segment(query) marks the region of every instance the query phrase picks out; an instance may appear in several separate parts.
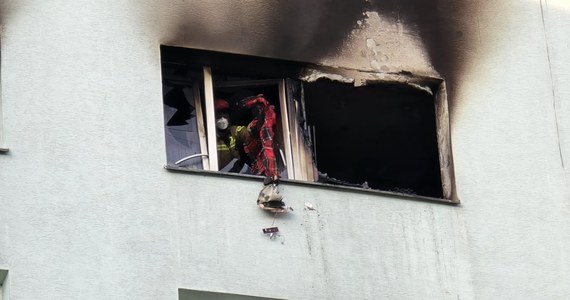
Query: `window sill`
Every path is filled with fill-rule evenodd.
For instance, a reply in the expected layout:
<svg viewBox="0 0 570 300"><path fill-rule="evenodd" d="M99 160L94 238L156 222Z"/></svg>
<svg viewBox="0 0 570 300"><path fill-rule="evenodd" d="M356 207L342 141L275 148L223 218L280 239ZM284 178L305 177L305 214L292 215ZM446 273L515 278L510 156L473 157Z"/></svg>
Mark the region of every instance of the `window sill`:
<svg viewBox="0 0 570 300"><path fill-rule="evenodd" d="M8 153L9 152L9 148L4 148L0 147L0 154Z"/></svg>
<svg viewBox="0 0 570 300"><path fill-rule="evenodd" d="M415 201L432 202L443 204L447 204L456 205L461 204L459 200L446 199L417 195L378 190L349 186L336 185L318 182L313 182L285 179L281 179L280 182L290 184L306 186L311 186L346 192L363 193L389 197ZM228 177L238 179L254 179L262 182L264 178L262 176L243 174L231 173L193 169L170 165L165 165L164 168L170 171L176 172L191 173L219 177Z"/></svg>

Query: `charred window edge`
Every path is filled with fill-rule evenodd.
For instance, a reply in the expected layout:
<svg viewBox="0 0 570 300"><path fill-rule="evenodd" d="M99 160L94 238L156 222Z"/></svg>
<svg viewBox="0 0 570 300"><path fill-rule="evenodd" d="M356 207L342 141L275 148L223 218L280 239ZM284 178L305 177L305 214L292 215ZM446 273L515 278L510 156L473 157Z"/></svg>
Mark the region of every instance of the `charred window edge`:
<svg viewBox="0 0 570 300"><path fill-rule="evenodd" d="M318 80L325 79L342 83L348 83L352 84L356 87L383 84L403 84L427 93L433 95L437 92L439 87L444 80L441 78L420 75L405 71L381 73L354 69L350 69L342 67L313 66L302 69L299 79L305 82L314 82Z"/></svg>
<svg viewBox="0 0 570 300"><path fill-rule="evenodd" d="M442 81L438 88L436 96L436 117L439 158L440 164L441 180L444 197L458 203L460 202L456 192L454 168L451 141L451 135L449 119L449 113L447 97L447 93L445 81Z"/></svg>
<svg viewBox="0 0 570 300"><path fill-rule="evenodd" d="M371 86L380 84L397 85L405 85L424 92L434 97L436 116L436 123L438 150L443 198L454 203L460 203L456 192L449 119L449 115L446 84L444 79L435 77L418 75L409 72L403 71L395 73L381 73L335 67L319 66L303 69L299 79L305 82L314 82L325 79L336 82L353 84L355 87L366 86ZM318 171L320 182L353 187L367 189L366 183L362 184L356 184L329 177L326 173L322 173Z"/></svg>

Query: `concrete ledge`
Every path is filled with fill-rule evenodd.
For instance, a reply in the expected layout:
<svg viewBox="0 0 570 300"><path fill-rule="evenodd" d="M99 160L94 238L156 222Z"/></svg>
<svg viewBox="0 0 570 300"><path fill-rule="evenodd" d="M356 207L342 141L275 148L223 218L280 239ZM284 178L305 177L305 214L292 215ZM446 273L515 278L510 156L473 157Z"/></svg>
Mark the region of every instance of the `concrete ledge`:
<svg viewBox="0 0 570 300"><path fill-rule="evenodd" d="M7 153L9 152L9 148L4 148L0 147L0 154Z"/></svg>
<svg viewBox="0 0 570 300"><path fill-rule="evenodd" d="M286 179L280 179L281 184L282 183L317 187L320 188L333 189L342 192L363 193L374 194L407 200L432 202L442 204L459 205L461 201L457 200L440 198L436 198L425 196L401 193L356 187L330 184L328 183L314 182ZM237 180L243 179L256 180L263 182L263 176L212 171L197 169L193 169L169 165L165 165L164 168L170 171L177 172L199 174L206 176L225 177L235 178Z"/></svg>

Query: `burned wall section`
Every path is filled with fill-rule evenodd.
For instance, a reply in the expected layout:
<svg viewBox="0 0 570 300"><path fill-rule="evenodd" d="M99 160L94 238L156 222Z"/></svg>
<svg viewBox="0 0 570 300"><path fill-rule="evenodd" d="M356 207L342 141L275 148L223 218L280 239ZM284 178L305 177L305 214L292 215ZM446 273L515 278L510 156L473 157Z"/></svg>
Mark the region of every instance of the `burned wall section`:
<svg viewBox="0 0 570 300"><path fill-rule="evenodd" d="M174 1L167 3L151 3L139 8L145 21L141 26L150 26L149 30L154 32L162 44L293 60L305 61L332 66L340 66L386 72L406 70L411 72L435 75L430 61L433 57L426 50L424 44L437 44L446 50L446 45L439 43L439 29L434 23L439 24L439 3L430 0L428 5L420 1L406 1L406 5L396 1L383 1L379 3L372 1L331 1L319 0L309 3L302 1L281 1L277 2L255 1L241 3L237 5L228 5L224 2ZM421 13L428 15L427 19L416 17ZM430 35L424 40L423 32ZM414 5L418 6L417 10L412 9ZM152 18L155 22L147 22Z"/></svg>
<svg viewBox="0 0 570 300"><path fill-rule="evenodd" d="M458 77L469 62L469 52L478 37L472 14L488 4L443 0L433 0L421 1L415 0L393 1L377 0L355 1L332 1L318 0L309 3L305 1L283 1L275 2L255 1L231 5L221 2L173 1L167 4L163 3L149 4L139 9L146 12L147 18L151 15L156 22L145 22L143 26L151 25L161 43L171 45L294 60L305 61L331 66L339 66L383 73L406 71L416 74L443 78L447 81L451 115L455 107Z"/></svg>
<svg viewBox="0 0 570 300"><path fill-rule="evenodd" d="M190 1L171 1L172 12L168 12L168 19L158 20L164 26L152 28L162 30L160 35L164 44L185 46L229 52L271 57L278 57L295 60L316 61L338 51L345 39L363 16L363 12L367 9L367 0L348 1L339 1L317 0L312 2L300 1L254 1L242 2L238 5L229 5L225 1L212 2ZM158 11L166 11L164 3L160 3L158 7L149 8L146 13L154 15Z"/></svg>
<svg viewBox="0 0 570 300"><path fill-rule="evenodd" d="M455 92L453 84L462 72L469 52L480 37L474 29L478 26L469 26L473 15L487 5L475 2L447 0L429 0L425 1L409 0L396 1L370 0L370 8L383 16L396 22L401 22L407 24L415 30L422 41L431 63L438 74L447 81L453 83L447 86L451 93ZM450 106L453 107L454 97L450 95Z"/></svg>

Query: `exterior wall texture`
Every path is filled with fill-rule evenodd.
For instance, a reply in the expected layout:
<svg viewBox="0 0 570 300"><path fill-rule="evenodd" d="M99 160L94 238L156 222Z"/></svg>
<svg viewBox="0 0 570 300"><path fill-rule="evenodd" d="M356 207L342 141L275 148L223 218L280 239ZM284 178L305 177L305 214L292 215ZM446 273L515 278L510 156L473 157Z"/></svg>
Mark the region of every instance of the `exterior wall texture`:
<svg viewBox="0 0 570 300"><path fill-rule="evenodd" d="M570 26L570 6L566 0L444 1L242 1L79 1L1 0L1 101L3 117L2 138L10 153L0 155L0 269L8 270L9 299L177 299L180 288L289 299L568 299L570 295L570 189ZM274 221L284 235L271 241L260 230L272 224L274 217L257 209L254 203L262 183L257 180L168 171L163 168L165 161L160 54L161 44L303 61L385 73L403 71L444 78L447 84L456 182L459 205L289 183L282 184L282 194L295 211ZM303 210L305 201L314 204L317 210Z"/></svg>

